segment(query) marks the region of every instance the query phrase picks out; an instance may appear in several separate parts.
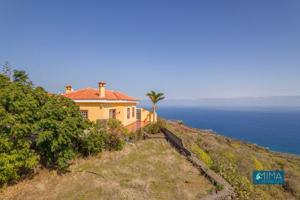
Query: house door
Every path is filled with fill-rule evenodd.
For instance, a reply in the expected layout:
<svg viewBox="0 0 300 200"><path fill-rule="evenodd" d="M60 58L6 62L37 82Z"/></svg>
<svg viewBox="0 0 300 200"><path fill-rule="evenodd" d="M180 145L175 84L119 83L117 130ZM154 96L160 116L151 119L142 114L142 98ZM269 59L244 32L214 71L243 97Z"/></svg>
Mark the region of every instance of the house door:
<svg viewBox="0 0 300 200"><path fill-rule="evenodd" d="M116 109L110 109L109 112L109 118L117 119L116 118Z"/></svg>

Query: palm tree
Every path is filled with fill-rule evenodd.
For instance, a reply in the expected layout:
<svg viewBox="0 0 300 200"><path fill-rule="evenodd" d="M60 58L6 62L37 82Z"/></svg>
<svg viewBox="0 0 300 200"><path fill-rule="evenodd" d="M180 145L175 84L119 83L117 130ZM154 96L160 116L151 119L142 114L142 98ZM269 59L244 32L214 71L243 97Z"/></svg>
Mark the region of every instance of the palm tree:
<svg viewBox="0 0 300 200"><path fill-rule="evenodd" d="M156 122L157 120L157 116L156 112L157 108L157 103L165 98L163 93L157 93L154 91L151 91L145 95L148 96L150 99L153 105L152 109L153 111L153 121Z"/></svg>

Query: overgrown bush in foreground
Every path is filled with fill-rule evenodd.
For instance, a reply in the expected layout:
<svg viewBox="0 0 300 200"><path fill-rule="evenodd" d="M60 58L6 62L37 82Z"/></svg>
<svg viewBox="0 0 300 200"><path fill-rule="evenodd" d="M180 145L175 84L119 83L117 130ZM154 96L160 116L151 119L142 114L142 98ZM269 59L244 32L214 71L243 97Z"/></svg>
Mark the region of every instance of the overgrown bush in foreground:
<svg viewBox="0 0 300 200"><path fill-rule="evenodd" d="M36 131L38 127L35 123L35 120L39 119L39 111L45 100L40 94L41 92L40 88L33 89L30 83L24 74L19 75L21 73L15 70L12 82L8 76L0 74L0 185L19 178L23 175L31 172L38 163L40 156L33 148L34 145L35 147Z"/></svg>
<svg viewBox="0 0 300 200"><path fill-rule="evenodd" d="M123 145L121 138L116 135L110 136L107 129L100 129L88 122L84 120L80 114L79 109L74 102L59 95L49 95L42 87L34 87L28 78L27 74L22 71L14 71L12 78L7 74L0 74L0 185L17 180L21 177L29 174L37 167L39 163L46 167L62 170L67 170L71 160L78 154L88 155L100 152L105 148L111 149L121 149Z"/></svg>
<svg viewBox="0 0 300 200"><path fill-rule="evenodd" d="M82 118L76 105L70 100L57 95L48 95L46 91L39 87L35 88L29 80L25 72L15 70L11 81L8 76L0 74L0 107L0 129L1 133L0 140L0 155L1 159L0 168L1 183L15 179L36 167L39 162L48 167L64 170L68 167L70 159L73 159L78 152L78 148L80 141L79 136L88 125Z"/></svg>
<svg viewBox="0 0 300 200"><path fill-rule="evenodd" d="M53 95L47 99L49 100L42 106L39 116L40 118L36 123L36 128L35 132L37 133L35 143L36 141L36 147L33 146L39 154L44 165L48 167L52 167L64 170L67 169L70 160L74 158L79 149L80 142L85 142L79 139L80 134L82 134L83 130L87 128L87 123L84 122L80 114L78 109L71 100L65 98L60 96Z"/></svg>

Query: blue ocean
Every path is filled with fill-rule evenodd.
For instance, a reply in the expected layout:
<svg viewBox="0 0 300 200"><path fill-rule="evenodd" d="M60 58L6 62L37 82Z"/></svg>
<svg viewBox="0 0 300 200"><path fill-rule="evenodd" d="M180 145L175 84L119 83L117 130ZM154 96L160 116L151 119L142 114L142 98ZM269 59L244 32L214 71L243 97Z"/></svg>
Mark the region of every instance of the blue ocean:
<svg viewBox="0 0 300 200"><path fill-rule="evenodd" d="M270 148L270 150L291 153L300 155L300 110L271 108L229 108L207 107L159 107L158 114L161 117L173 120L182 120L186 125L197 128L206 129L211 129L219 134L242 140L262 146Z"/></svg>

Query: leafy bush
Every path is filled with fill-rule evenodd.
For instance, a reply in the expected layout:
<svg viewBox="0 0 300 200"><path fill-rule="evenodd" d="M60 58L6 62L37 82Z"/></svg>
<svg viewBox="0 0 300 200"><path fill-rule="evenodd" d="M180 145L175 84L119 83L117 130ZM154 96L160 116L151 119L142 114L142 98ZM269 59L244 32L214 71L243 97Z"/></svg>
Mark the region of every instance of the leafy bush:
<svg viewBox="0 0 300 200"><path fill-rule="evenodd" d="M52 95L48 100L41 108L40 117L42 118L36 123L38 132L36 139L36 146L37 152L41 155L41 159L43 163L48 167L52 167L64 170L68 167L69 161L73 159L78 151L79 137L80 135L87 126L80 115L78 107L70 100L60 96Z"/></svg>
<svg viewBox="0 0 300 200"><path fill-rule="evenodd" d="M92 124L90 129L84 131L84 132L81 136L80 152L84 154L84 155L88 155L98 153L105 149L110 151L115 150L121 150L123 147L125 143L124 139L126 139L126 137L136 137L136 133L129 133L119 120L113 119L111 119L106 122Z"/></svg>
<svg viewBox="0 0 300 200"><path fill-rule="evenodd" d="M151 134L155 134L160 132L160 126L156 123L153 123L149 124L145 127L144 128L145 132Z"/></svg>
<svg viewBox="0 0 300 200"><path fill-rule="evenodd" d="M122 125L121 121L120 121L116 119L109 119L107 124L108 126L108 132L109 132L106 144L106 149L111 150L121 150L123 147L125 143L124 140L128 134L128 130Z"/></svg>
<svg viewBox="0 0 300 200"><path fill-rule="evenodd" d="M81 142L80 143L80 152L84 155L89 155L99 153L104 149L107 142L107 131L106 133L105 129L102 129L96 126L94 126L88 130L84 131L80 137Z"/></svg>
<svg viewBox="0 0 300 200"><path fill-rule="evenodd" d="M31 172L37 166L39 162L45 166L64 170L68 167L70 161L78 152L79 136L86 127L86 123L81 116L78 108L71 100L55 95L49 95L45 90L40 87L34 87L25 72L21 71L15 71L12 78L3 74L0 74L0 145L0 185L16 180Z"/></svg>
<svg viewBox="0 0 300 200"><path fill-rule="evenodd" d="M118 136L114 134L109 134L107 139L106 148L107 149L111 151L112 150L122 150L125 143L124 140L123 140Z"/></svg>
<svg viewBox="0 0 300 200"><path fill-rule="evenodd" d="M144 126L144 131L148 133L149 134L155 134L160 133L161 129L161 128L165 127L165 122L161 120L157 120L159 121L148 124L145 128Z"/></svg>
<svg viewBox="0 0 300 200"><path fill-rule="evenodd" d="M215 158L212 167L212 169L218 173L222 176L234 187L235 191L240 198L243 199L250 199L250 195L254 189L252 184L246 177L239 174L238 174L236 165L235 165L230 161L223 157L218 157L216 160Z"/></svg>
<svg viewBox="0 0 300 200"><path fill-rule="evenodd" d="M15 82L10 81L10 78L0 73L0 135L0 186L4 184L18 179L22 176L31 172L37 166L39 158L38 154L31 149L34 144L33 134L35 129L34 123L30 123L34 119L33 114L39 106L39 102L36 102L31 92L31 88L30 84L19 77L19 75L14 74ZM20 80L24 81L23 85Z"/></svg>
<svg viewBox="0 0 300 200"><path fill-rule="evenodd" d="M2 148L0 155L0 186L11 181L19 179L21 175L30 173L37 166L38 162L38 155L34 153L34 152L27 148L20 148L19 150L15 150L7 151L4 153ZM3 141L1 141L1 145L3 145ZM9 149L13 149L11 146Z"/></svg>
<svg viewBox="0 0 300 200"><path fill-rule="evenodd" d="M205 151L201 149L198 145L194 144L191 148L192 152L196 154L198 158L204 162L209 168L212 167L213 163L212 159L211 158Z"/></svg>
<svg viewBox="0 0 300 200"><path fill-rule="evenodd" d="M122 125L121 121L120 121L116 119L111 118L109 119L107 124L110 130L114 131L119 129L123 126Z"/></svg>
<svg viewBox="0 0 300 200"><path fill-rule="evenodd" d="M125 128L121 122L122 121L120 121L116 119L112 119L112 118L108 120L107 125L109 130L107 131L109 131L113 134L122 135L127 134L128 130Z"/></svg>

